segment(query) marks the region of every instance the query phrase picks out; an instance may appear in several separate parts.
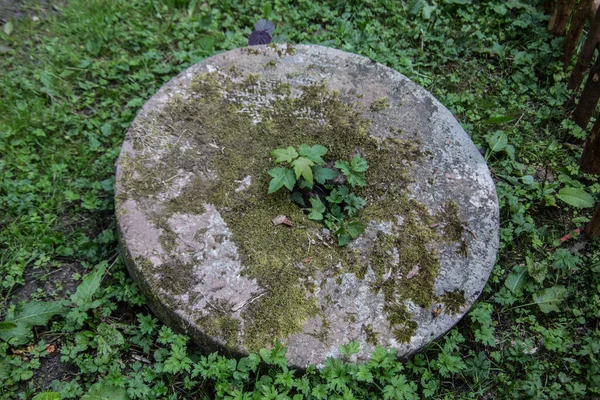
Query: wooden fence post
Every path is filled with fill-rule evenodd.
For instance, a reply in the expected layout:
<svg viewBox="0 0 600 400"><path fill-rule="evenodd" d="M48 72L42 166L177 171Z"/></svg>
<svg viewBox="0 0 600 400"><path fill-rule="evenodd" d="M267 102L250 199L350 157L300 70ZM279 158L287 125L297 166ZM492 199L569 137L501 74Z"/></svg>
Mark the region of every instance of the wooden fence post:
<svg viewBox="0 0 600 400"><path fill-rule="evenodd" d="M580 166L583 172L595 174L600 174L600 118L598 118L586 140L580 161Z"/></svg>
<svg viewBox="0 0 600 400"><path fill-rule="evenodd" d="M573 70L567 86L571 90L577 92L588 70L596 48L598 43L600 40L600 12L595 15L588 34Z"/></svg>
<svg viewBox="0 0 600 400"><path fill-rule="evenodd" d="M573 8L576 0L557 0L555 6L554 11L549 23L548 27L548 31L553 34L557 36L562 36L565 31Z"/></svg>
<svg viewBox="0 0 600 400"><path fill-rule="evenodd" d="M600 55L596 60L596 61L590 72L579 101L578 105L574 111L572 119L583 129L585 130L593 113L595 110L600 98Z"/></svg>
<svg viewBox="0 0 600 400"><path fill-rule="evenodd" d="M568 67L586 21L589 17L593 10L597 0L581 0L569 27L565 42L563 58L564 70ZM595 16L595 9L593 14Z"/></svg>
<svg viewBox="0 0 600 400"><path fill-rule="evenodd" d="M586 235L590 236L591 237L596 237L600 236L600 204L598 204L593 215L591 220L590 220L586 226L585 231Z"/></svg>

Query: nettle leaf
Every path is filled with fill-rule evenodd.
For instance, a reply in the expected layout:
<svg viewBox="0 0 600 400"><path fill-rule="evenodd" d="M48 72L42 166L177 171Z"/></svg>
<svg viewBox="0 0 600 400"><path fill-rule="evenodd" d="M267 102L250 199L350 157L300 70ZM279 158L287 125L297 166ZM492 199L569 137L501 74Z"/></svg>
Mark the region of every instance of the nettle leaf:
<svg viewBox="0 0 600 400"><path fill-rule="evenodd" d="M508 143L508 139L506 134L502 131L498 131L486 136L486 140L489 146L490 151L494 152L498 152L504 150Z"/></svg>
<svg viewBox="0 0 600 400"><path fill-rule="evenodd" d="M572 187L566 187L561 189L556 196L557 197L564 202L574 207L579 208L588 208L594 206L594 201L593 197L586 192L584 190Z"/></svg>
<svg viewBox="0 0 600 400"><path fill-rule="evenodd" d="M292 162L292 166L294 167L294 171L297 179L301 176L308 182L311 184L313 183L313 175L311 167L315 165L313 161L305 157L300 157Z"/></svg>
<svg viewBox="0 0 600 400"><path fill-rule="evenodd" d="M275 162L277 163L282 162L286 162L290 163L293 160L298 157L298 154L294 148L294 147L290 146L286 149L275 149L272 153L273 157L275 157Z"/></svg>
<svg viewBox="0 0 600 400"><path fill-rule="evenodd" d="M552 287L541 290L533 294L533 299L535 304L539 305L541 312L548 313L552 311L560 311L557 305L561 303L565 299L567 295L567 289L561 285L557 285Z"/></svg>
<svg viewBox="0 0 600 400"><path fill-rule="evenodd" d="M357 221L352 221L347 224L347 225L346 229L349 235L354 239L364 232L365 228L363 224L361 222Z"/></svg>
<svg viewBox="0 0 600 400"><path fill-rule="evenodd" d="M322 220L323 218L323 213L325 213L326 209L326 208L322 201L318 198L310 198L309 200L311 204L311 208L309 208L310 212L308 216L309 219L316 220Z"/></svg>
<svg viewBox="0 0 600 400"><path fill-rule="evenodd" d="M368 169L368 165L367 161L358 154L352 158L351 163L352 170L356 172L364 172Z"/></svg>
<svg viewBox="0 0 600 400"><path fill-rule="evenodd" d="M324 160L320 157L327 153L328 149L324 146L320 145L309 146L305 144L301 144L298 151L301 155L318 164L324 164Z"/></svg>
<svg viewBox="0 0 600 400"><path fill-rule="evenodd" d="M273 177L269 185L268 193L270 194L275 192L284 186L288 188L291 192L296 182L296 180L293 171L288 168L281 167L277 167L268 171L268 174Z"/></svg>
<svg viewBox="0 0 600 400"><path fill-rule="evenodd" d="M325 184L325 181L333 179L338 176L338 172L335 171L331 169L322 167L319 165L315 165L313 168L313 172L314 180L319 183L321 184Z"/></svg>
<svg viewBox="0 0 600 400"><path fill-rule="evenodd" d="M351 170L351 166L348 162L344 161L335 161L335 167L341 170L346 177L348 182L352 187L359 186L366 186L366 183L363 172L358 172Z"/></svg>

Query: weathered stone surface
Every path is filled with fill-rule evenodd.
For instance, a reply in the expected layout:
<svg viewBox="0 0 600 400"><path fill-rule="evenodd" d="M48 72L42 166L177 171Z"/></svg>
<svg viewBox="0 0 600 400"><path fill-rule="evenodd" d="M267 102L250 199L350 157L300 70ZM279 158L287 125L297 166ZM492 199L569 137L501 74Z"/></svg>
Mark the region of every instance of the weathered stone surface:
<svg viewBox="0 0 600 400"><path fill-rule="evenodd" d="M479 296L493 267L498 244L498 206L494 185L483 158L450 112L428 93L397 72L360 56L318 46L292 46L280 45L239 49L219 54L193 66L166 84L148 101L128 132L117 166L116 205L122 248L129 270L147 296L149 304L159 318L185 332L208 349L240 354L273 344L277 338L287 345L289 362L298 366L322 363L328 356L338 356L339 345L358 340L362 347L355 360L366 360L377 344L398 349L399 356L412 354L443 334L460 320ZM267 197L271 149L302 144L325 144L336 159L348 159L360 152L371 165L366 175L369 186L359 193L368 201L361 218L369 223L365 234L343 249L328 240L322 225L309 219L283 192ZM286 214L295 226L273 225L272 218Z"/></svg>

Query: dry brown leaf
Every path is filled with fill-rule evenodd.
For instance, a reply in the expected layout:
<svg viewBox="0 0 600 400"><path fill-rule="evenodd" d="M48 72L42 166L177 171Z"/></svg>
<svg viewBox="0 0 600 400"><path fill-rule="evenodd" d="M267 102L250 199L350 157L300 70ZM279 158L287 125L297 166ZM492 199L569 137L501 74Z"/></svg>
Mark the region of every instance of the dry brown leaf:
<svg viewBox="0 0 600 400"><path fill-rule="evenodd" d="M406 279L411 279L419 273L420 267L419 265L415 265L408 274L407 273Z"/></svg>
<svg viewBox="0 0 600 400"><path fill-rule="evenodd" d="M272 219L272 223L276 226L282 224L289 226L293 226L293 222L285 215L279 215Z"/></svg>
<svg viewBox="0 0 600 400"><path fill-rule="evenodd" d="M430 224L429 226L432 230L433 229L439 226L441 224L439 223L432 223L434 224Z"/></svg>

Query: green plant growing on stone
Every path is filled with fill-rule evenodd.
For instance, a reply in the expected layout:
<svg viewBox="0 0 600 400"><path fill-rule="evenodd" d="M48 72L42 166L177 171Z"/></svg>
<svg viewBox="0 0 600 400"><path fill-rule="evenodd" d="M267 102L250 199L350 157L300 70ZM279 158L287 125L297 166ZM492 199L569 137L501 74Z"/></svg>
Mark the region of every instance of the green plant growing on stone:
<svg viewBox="0 0 600 400"><path fill-rule="evenodd" d="M364 225L356 218L359 212L366 204L365 200L354 193L343 182L347 182L352 188L367 186L364 174L368 168L368 162L358 154L349 161L341 160L326 162L322 157L329 151L325 146L319 145L310 146L302 143L297 150L292 146L282 149L275 149L272 154L278 166L268 171L272 179L269 185L268 193L273 194L285 186L291 193L291 199L300 206L306 209L309 219L323 221L338 241L339 246L344 246L364 232Z"/></svg>

